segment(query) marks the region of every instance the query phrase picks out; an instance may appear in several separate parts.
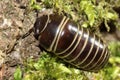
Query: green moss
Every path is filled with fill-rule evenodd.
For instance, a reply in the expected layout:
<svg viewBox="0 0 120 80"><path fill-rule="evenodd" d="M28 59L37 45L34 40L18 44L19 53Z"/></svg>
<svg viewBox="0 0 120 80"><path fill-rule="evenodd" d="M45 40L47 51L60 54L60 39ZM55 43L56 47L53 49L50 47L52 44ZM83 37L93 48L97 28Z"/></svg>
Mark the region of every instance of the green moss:
<svg viewBox="0 0 120 80"><path fill-rule="evenodd" d="M20 68L21 67L18 67L15 72L14 75L14 80L21 80L22 78L22 72Z"/></svg>
<svg viewBox="0 0 120 80"><path fill-rule="evenodd" d="M76 0L72 1L68 0L64 1L65 0L42 0L40 1L42 2L38 3L34 0L30 0L30 9L33 9L42 10L42 8L51 9L53 9L53 12L56 13L64 15L67 14L67 16L73 19L74 21L79 22L80 22L79 24L83 27L91 27L96 29L97 31L98 25L99 27L101 23L104 22L107 29L109 31L110 29L107 23L112 20L116 20L118 19L118 15L116 13L112 8L112 5L108 3L103 0L98 2L99 1L93 0ZM97 6L96 4L97 2Z"/></svg>
<svg viewBox="0 0 120 80"><path fill-rule="evenodd" d="M40 59L36 62L31 59L28 60L26 64L25 74L24 75L23 80L71 80L75 79L76 80L82 80L86 78L83 74L83 72L77 69L71 68L66 67L64 64L56 61L56 57L51 57L48 53L44 52L40 54L42 55L41 56Z"/></svg>

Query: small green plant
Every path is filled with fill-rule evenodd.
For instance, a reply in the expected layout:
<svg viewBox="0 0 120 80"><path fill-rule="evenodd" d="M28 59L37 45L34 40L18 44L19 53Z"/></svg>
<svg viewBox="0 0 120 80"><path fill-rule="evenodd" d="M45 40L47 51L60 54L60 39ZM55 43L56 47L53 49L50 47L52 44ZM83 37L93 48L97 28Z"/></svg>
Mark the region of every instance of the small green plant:
<svg viewBox="0 0 120 80"><path fill-rule="evenodd" d="M56 61L56 57L51 57L48 53L44 52L43 52L39 60L36 62L31 59L30 58L26 64L25 74L23 78L23 80L71 80L75 79L76 80L80 80L85 79L85 77L80 70L72 68L69 68L65 66L65 65L61 63Z"/></svg>
<svg viewBox="0 0 120 80"><path fill-rule="evenodd" d="M40 10L41 8L41 6L36 3L36 0L30 0L29 4L29 8L30 7L34 10Z"/></svg>
<svg viewBox="0 0 120 80"><path fill-rule="evenodd" d="M18 67L15 72L14 75L14 80L22 80L22 72L20 68L21 67Z"/></svg>
<svg viewBox="0 0 120 80"><path fill-rule="evenodd" d="M83 27L95 27L97 29L99 25L100 25L103 21L108 31L110 30L110 29L107 23L111 20L116 20L118 19L118 15L116 13L111 7L112 6L103 0L98 3L98 5L96 5L97 1L93 0L76 0L72 1L66 0L67 1L61 0L41 0L41 2L39 4L35 1L37 0L30 0L30 4L29 4L32 9L34 9L41 10L42 8L49 9L53 9L53 12L60 14L67 14L67 16L71 18L75 21L77 22L78 21L83 22L79 24Z"/></svg>

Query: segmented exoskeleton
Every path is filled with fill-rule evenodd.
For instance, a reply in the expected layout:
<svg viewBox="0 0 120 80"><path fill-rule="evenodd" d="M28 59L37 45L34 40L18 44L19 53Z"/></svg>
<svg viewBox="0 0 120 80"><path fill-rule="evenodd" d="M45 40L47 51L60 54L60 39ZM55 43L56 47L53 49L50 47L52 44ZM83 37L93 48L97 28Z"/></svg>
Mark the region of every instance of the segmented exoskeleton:
<svg viewBox="0 0 120 80"><path fill-rule="evenodd" d="M80 28L80 26L75 23L75 22L64 16L63 16L56 14L53 14L49 15L45 15L37 18L33 28L34 32L34 35L37 40L39 40L40 46L44 48L46 50L53 53L64 60L65 61L81 69L89 71L97 71L104 67L107 62L109 58L109 55L107 47L99 37L98 37L94 34L88 31L88 29Z"/></svg>

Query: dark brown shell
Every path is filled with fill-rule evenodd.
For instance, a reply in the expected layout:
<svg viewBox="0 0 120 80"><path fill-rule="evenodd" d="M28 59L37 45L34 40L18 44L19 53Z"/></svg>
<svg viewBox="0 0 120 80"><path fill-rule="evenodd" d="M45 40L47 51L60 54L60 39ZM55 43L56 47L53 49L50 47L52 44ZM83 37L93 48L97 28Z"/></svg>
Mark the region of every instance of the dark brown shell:
<svg viewBox="0 0 120 80"><path fill-rule="evenodd" d="M64 16L56 15L57 14L53 14L51 15L45 15L41 17L37 18L37 19L34 25L34 36L38 39L41 46L42 47L48 51L53 53L61 58L65 61L81 69L89 71L97 71L104 67L107 62L109 58L109 55L107 47L100 38L95 35L91 33L86 29L80 28L80 26L75 23L75 22Z"/></svg>

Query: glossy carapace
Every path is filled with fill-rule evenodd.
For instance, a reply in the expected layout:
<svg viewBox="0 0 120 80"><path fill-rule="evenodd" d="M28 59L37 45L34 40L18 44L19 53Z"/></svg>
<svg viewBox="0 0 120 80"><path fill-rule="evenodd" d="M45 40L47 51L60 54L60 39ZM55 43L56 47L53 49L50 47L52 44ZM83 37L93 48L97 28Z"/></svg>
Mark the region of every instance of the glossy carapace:
<svg viewBox="0 0 120 80"><path fill-rule="evenodd" d="M53 53L58 56L58 57L63 59L65 61L83 70L90 71L97 71L104 67L107 62L108 62L109 56L108 50L106 45L105 45L101 39L94 34L89 31L89 30L82 28L73 21L68 18L67 17L55 14L50 14L52 15L45 15L37 18L33 28L34 32L34 35L37 40L39 40L40 46L44 48L46 50Z"/></svg>

